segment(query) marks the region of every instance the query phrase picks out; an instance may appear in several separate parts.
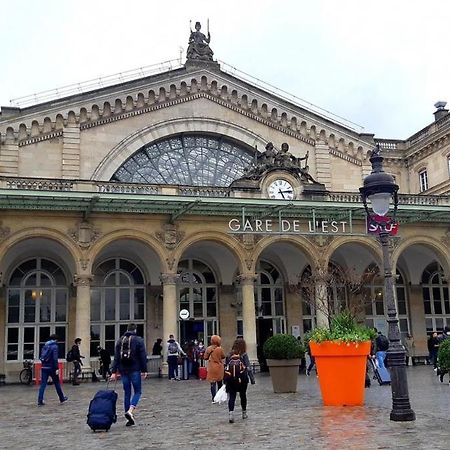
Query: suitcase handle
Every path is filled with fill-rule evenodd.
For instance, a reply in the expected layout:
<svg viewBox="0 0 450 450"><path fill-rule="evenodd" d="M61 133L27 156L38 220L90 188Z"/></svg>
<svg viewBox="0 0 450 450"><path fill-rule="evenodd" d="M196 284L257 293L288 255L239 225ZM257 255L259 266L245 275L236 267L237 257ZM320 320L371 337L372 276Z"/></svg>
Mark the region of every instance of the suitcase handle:
<svg viewBox="0 0 450 450"><path fill-rule="evenodd" d="M108 377L107 381L106 390L110 389L109 388L110 382L110 377ZM112 390L115 391L116 389L117 381L117 377L116 377L114 382L114 386Z"/></svg>

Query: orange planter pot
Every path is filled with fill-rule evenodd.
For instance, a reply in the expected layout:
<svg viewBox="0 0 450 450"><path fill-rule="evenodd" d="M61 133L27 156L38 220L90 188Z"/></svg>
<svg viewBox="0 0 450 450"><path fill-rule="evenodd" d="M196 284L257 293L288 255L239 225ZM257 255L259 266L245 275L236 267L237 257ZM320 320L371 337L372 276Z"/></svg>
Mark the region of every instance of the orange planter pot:
<svg viewBox="0 0 450 450"><path fill-rule="evenodd" d="M323 402L327 406L360 406L364 404L365 386L365 377L367 358L370 352L371 345L370 341L359 343L351 343L349 344L336 342L326 341L319 344L311 341L310 344L311 353L315 358Z"/></svg>

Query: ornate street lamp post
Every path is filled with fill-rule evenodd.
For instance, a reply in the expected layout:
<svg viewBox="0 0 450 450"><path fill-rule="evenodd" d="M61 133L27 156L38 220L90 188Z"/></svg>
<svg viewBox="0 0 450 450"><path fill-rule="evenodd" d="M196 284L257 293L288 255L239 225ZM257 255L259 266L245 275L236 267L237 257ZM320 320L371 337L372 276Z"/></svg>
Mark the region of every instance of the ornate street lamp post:
<svg viewBox="0 0 450 450"><path fill-rule="evenodd" d="M391 231L396 225L395 221L398 202L398 191L399 187L394 181L393 177L383 171L383 158L380 154L380 149L378 145L372 152L370 159L372 166L372 173L366 177L360 191L367 216L368 224L374 224L378 232L383 254L384 278L384 290L387 307L388 337L390 344L387 353L387 360L391 376L392 402L392 410L389 418L394 421L415 421L415 414L410 405L405 360L405 350L400 341L400 335L397 312L394 297L394 286L391 260L389 252L389 239ZM393 216L390 220L387 216L392 202L394 204ZM373 210L373 214L369 211L368 202Z"/></svg>

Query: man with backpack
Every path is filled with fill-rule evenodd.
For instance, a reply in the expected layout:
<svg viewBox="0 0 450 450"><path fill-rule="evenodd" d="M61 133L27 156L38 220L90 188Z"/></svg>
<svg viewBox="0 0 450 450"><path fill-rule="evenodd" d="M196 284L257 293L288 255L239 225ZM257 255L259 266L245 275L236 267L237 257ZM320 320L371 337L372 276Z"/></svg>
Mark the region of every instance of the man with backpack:
<svg viewBox="0 0 450 450"><path fill-rule="evenodd" d="M168 372L168 376L169 380L175 380L179 381L180 379L178 375L178 359L180 355L186 356L186 354L183 350L178 342L174 339L174 335L170 333L167 343L167 352Z"/></svg>
<svg viewBox="0 0 450 450"><path fill-rule="evenodd" d="M61 403L65 403L68 399L64 394L60 386L58 370L58 353L57 336L52 333L42 349L40 359L42 364L41 371L41 382L38 397L38 406L44 406L44 394L47 384L48 378L50 375Z"/></svg>
<svg viewBox="0 0 450 450"><path fill-rule="evenodd" d="M114 360L111 370L112 374L110 380L116 380L117 376L117 372L120 372L124 391L124 404L125 416L127 420L126 426L131 426L135 425L135 420L134 413L142 393L141 384L141 373L144 379L147 377L147 357L144 340L136 334L137 326L133 323L128 325L127 330L123 336L116 342ZM134 392L131 398L132 391L132 387Z"/></svg>

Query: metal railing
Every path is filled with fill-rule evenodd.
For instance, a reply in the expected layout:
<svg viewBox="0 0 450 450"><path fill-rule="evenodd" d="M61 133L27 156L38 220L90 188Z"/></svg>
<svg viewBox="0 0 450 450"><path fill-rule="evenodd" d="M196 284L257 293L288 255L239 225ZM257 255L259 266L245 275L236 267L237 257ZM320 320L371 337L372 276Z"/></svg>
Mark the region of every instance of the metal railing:
<svg viewBox="0 0 450 450"><path fill-rule="evenodd" d="M176 69L182 67L180 59L174 59L122 72L114 74L64 86L57 88L44 91L10 100L10 105L14 107L25 107L50 101L107 87L138 79Z"/></svg>
<svg viewBox="0 0 450 450"><path fill-rule="evenodd" d="M200 197L229 197L230 189L226 187L204 186L171 186L172 190L170 194L163 192L160 185L155 185L132 183L108 182L101 182L86 180L35 179L37 178L31 178L0 177L0 189L39 191L91 192L114 194L165 195L174 195ZM450 205L450 195L399 194L399 204L410 205L446 206ZM327 192L323 195L320 195L320 201L328 202L349 203L361 203L361 198L359 192Z"/></svg>

